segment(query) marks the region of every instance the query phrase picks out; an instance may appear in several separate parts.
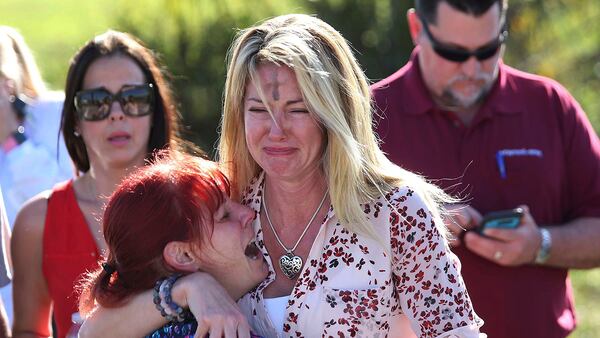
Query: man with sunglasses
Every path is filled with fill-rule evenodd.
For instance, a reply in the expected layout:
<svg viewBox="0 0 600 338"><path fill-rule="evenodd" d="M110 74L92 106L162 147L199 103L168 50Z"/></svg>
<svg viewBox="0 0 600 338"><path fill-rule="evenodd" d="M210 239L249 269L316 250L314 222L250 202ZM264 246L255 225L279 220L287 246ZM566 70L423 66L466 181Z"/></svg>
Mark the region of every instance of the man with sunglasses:
<svg viewBox="0 0 600 338"><path fill-rule="evenodd" d="M462 272L476 311L486 322L482 329L491 337L529 338L534 337L554 338L565 337L575 328L574 306L568 268L590 268L600 265L600 251L596 248L600 240L600 142L581 107L562 86L551 80L516 70L504 64L501 59L506 39L506 0L416 0L416 6L407 15L411 36L416 46L408 63L396 73L374 85L372 89L379 117L376 127L384 150L394 162L411 171L419 172L462 200L463 205L448 207L454 210L446 220L454 239L450 242L462 263ZM477 232L486 213L522 207L522 216L514 229L487 229L481 233Z"/></svg>

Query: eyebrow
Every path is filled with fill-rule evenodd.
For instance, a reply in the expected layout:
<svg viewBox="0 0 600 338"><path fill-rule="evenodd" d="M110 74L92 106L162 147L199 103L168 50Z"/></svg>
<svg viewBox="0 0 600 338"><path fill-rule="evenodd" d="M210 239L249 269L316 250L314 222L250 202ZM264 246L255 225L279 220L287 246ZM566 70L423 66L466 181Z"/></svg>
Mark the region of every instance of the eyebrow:
<svg viewBox="0 0 600 338"><path fill-rule="evenodd" d="M299 103L303 103L303 99L297 99L293 100L288 100L286 103L286 105L289 105ZM263 104L263 102L262 100L258 98L251 97L246 100L248 101L252 101L258 103Z"/></svg>

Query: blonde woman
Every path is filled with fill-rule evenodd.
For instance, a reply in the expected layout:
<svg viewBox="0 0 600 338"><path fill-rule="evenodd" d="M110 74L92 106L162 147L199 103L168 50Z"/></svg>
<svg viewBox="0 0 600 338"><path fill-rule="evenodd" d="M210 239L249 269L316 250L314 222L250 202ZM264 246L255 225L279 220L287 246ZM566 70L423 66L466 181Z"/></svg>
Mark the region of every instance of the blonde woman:
<svg viewBox="0 0 600 338"><path fill-rule="evenodd" d="M43 81L33 56L21 35L13 28L6 26L0 26L0 143L2 147L0 153L0 165L3 169L0 173L0 183L4 186L5 199L9 222L12 226L17 211L24 202L40 191L50 188L55 183L73 176L73 168L63 141L59 139L60 116L62 105L62 94L48 91Z"/></svg>
<svg viewBox="0 0 600 338"><path fill-rule="evenodd" d="M392 164L379 149L371 124L371 110L368 84L347 43L335 29L315 17L304 15L288 15L274 18L240 33L230 51L219 153L221 162L231 179L233 195L255 211L254 229L258 246L268 262L270 273L263 282L236 302L248 323L241 319L234 308L215 303L223 294L205 275L197 274L182 279L173 290L173 300L183 306L189 306L199 322L197 336L209 335L234 337L249 325L254 332L266 337L367 336L406 336L400 330L402 314L409 320L412 330L420 337L478 337L482 322L474 312L460 275L458 261L448 248L437 204L447 198L439 189L426 183L419 177ZM100 309L85 325L84 335L94 336L109 326L117 336L139 336L152 329L151 323L162 322L148 295L144 294L120 309ZM145 324L137 320L119 325L118 317L144 318Z"/></svg>
<svg viewBox="0 0 600 338"><path fill-rule="evenodd" d="M8 225L12 228L17 212L24 202L39 192L50 188L56 183L73 176L73 168L63 141L59 141L60 112L62 107L62 94L47 90L34 59L22 36L13 28L0 25L0 184L3 188ZM9 322L13 319L12 286L9 284L1 290L2 299L5 303Z"/></svg>

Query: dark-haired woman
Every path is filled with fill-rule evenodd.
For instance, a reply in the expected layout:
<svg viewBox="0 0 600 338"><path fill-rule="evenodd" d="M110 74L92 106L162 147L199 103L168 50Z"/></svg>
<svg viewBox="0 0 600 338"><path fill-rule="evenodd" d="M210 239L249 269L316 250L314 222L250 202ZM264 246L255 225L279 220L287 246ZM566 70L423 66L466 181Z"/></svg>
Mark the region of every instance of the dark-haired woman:
<svg viewBox="0 0 600 338"><path fill-rule="evenodd" d="M76 179L59 184L52 189L36 196L25 205L16 218L12 242L12 256L14 263L14 296L15 314L13 337L50 336L64 337L71 324L71 315L77 311L77 296L73 291L75 282L82 273L96 267L106 247L100 228L105 196L110 196L126 174L143 165L145 160L157 149L178 148L178 118L169 89L153 53L132 36L124 33L110 31L91 40L75 55L68 72L61 126L68 151L80 174ZM56 332L52 333L51 322L52 314L56 323Z"/></svg>

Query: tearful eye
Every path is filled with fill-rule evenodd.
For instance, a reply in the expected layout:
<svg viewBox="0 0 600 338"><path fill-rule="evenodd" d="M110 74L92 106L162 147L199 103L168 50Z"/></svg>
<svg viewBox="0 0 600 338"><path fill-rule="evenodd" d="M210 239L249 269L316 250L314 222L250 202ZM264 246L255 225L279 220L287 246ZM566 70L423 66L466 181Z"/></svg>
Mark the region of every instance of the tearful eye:
<svg viewBox="0 0 600 338"><path fill-rule="evenodd" d="M251 112L267 112L267 109L263 108L249 108L251 109L247 109Z"/></svg>

